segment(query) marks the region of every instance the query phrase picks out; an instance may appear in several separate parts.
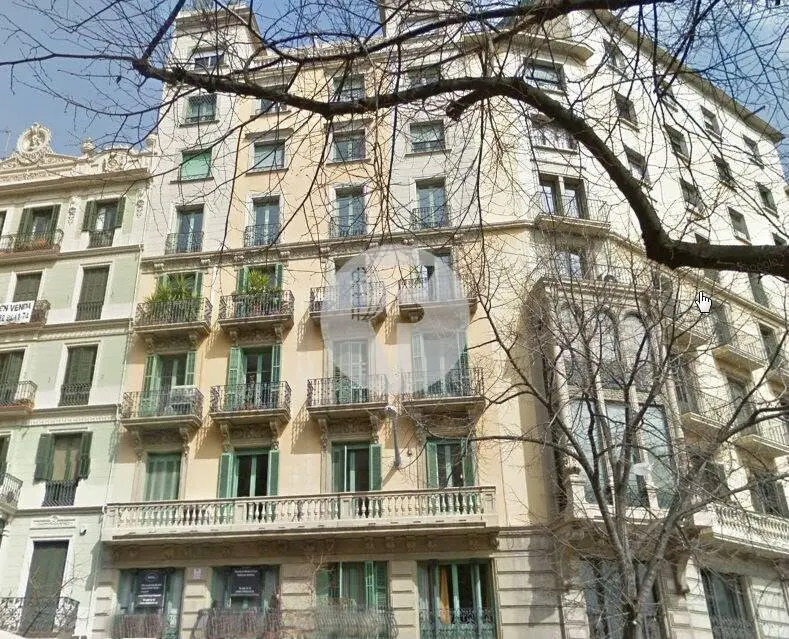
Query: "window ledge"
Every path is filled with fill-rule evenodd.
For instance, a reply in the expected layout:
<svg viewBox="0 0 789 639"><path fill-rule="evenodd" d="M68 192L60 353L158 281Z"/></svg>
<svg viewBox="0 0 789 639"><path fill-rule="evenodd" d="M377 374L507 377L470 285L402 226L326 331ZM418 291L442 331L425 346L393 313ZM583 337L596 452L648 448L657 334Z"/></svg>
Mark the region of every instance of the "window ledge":
<svg viewBox="0 0 789 639"><path fill-rule="evenodd" d="M251 168L247 170L246 174L266 174L286 172L288 168L286 165L285 167L269 168Z"/></svg>
<svg viewBox="0 0 789 639"><path fill-rule="evenodd" d="M405 153L405 157L413 157L426 156L438 154L443 154L447 155L451 153L451 149L447 147L444 147L440 149L421 151L410 151Z"/></svg>
<svg viewBox="0 0 789 639"><path fill-rule="evenodd" d="M217 124L220 121L216 118L208 120L202 120L191 122L184 121L178 126L181 128L188 128L195 127L201 125Z"/></svg>
<svg viewBox="0 0 789 639"><path fill-rule="evenodd" d="M537 144L532 144L533 148L546 151L551 151L556 152L561 154L574 155L578 155L578 149L569 149L557 147L545 146Z"/></svg>
<svg viewBox="0 0 789 639"><path fill-rule="evenodd" d="M629 119L619 115L619 122L624 125L628 128L637 132L639 131L639 125L635 122Z"/></svg>
<svg viewBox="0 0 789 639"><path fill-rule="evenodd" d="M255 117L261 117L273 115L293 114L296 110L291 108L285 109L272 109L270 108L265 110L256 110L254 113Z"/></svg>
<svg viewBox="0 0 789 639"><path fill-rule="evenodd" d="M178 178L171 180L170 184L187 184L204 182L213 181L214 177L210 175L206 177L184 179Z"/></svg>
<svg viewBox="0 0 789 639"><path fill-rule="evenodd" d="M766 213L775 217L778 217L778 211L776 208L772 208L765 206L761 206L762 210Z"/></svg>
<svg viewBox="0 0 789 639"><path fill-rule="evenodd" d="M328 166L344 165L358 163L356 164L366 163L370 163L371 159L372 158L364 157L362 158L352 158L345 160L328 160L324 163Z"/></svg>

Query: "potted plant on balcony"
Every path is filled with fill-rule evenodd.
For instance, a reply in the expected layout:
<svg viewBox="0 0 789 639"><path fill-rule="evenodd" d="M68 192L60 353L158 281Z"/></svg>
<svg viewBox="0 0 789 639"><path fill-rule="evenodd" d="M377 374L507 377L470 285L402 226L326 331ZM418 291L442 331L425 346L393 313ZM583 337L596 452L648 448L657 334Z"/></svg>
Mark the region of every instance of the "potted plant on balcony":
<svg viewBox="0 0 789 639"><path fill-rule="evenodd" d="M197 300L191 281L182 275L175 275L158 284L155 291L145 299L148 314L162 320L166 323L191 322L196 321L199 310L199 304L178 304L174 302L190 300Z"/></svg>
<svg viewBox="0 0 789 639"><path fill-rule="evenodd" d="M281 289L271 286L272 281L269 274L256 270L250 270L245 285L243 293L246 297L244 307L240 310L245 311L244 315L251 317L258 317L268 313L268 309L274 310L279 309L281 298Z"/></svg>

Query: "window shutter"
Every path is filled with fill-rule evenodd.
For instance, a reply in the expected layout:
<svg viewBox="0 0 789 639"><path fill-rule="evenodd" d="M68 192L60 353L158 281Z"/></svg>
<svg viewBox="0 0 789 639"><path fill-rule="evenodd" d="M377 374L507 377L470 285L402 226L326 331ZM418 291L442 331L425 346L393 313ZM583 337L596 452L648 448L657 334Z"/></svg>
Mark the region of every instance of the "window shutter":
<svg viewBox="0 0 789 639"><path fill-rule="evenodd" d="M186 355L186 365L184 385L187 386L194 386L194 375L195 361L196 351L189 351Z"/></svg>
<svg viewBox="0 0 789 639"><path fill-rule="evenodd" d="M23 236L29 236L32 231L32 209L27 208L23 209L18 229L18 235Z"/></svg>
<svg viewBox="0 0 789 639"><path fill-rule="evenodd" d="M168 282L168 274L158 275L156 281L156 290L158 291L163 289L167 286Z"/></svg>
<svg viewBox="0 0 789 639"><path fill-rule="evenodd" d="M135 575L135 571L131 570L120 570L117 592L117 611L120 613L127 613L132 612L131 597L132 585Z"/></svg>
<svg viewBox="0 0 789 639"><path fill-rule="evenodd" d="M275 264L275 281L272 285L272 288L283 288L283 268L282 264Z"/></svg>
<svg viewBox="0 0 789 639"><path fill-rule="evenodd" d="M425 390L426 371L427 365L424 356L422 335L418 332L414 332L411 337L412 355L412 379L410 392L414 393L418 393Z"/></svg>
<svg viewBox="0 0 789 639"><path fill-rule="evenodd" d="M381 490L382 485L381 450L381 444L371 444L369 448L370 464L369 470L370 474L370 490Z"/></svg>
<svg viewBox="0 0 789 639"><path fill-rule="evenodd" d="M278 495L279 456L279 449L271 449L268 453L268 476L267 480L268 496L274 496Z"/></svg>
<svg viewBox="0 0 789 639"><path fill-rule="evenodd" d="M316 578L316 599L318 603L325 603L328 601L329 597L331 574L329 570L324 566L317 571Z"/></svg>
<svg viewBox="0 0 789 639"><path fill-rule="evenodd" d="M147 356L144 374L144 381L143 390L146 392L153 392L159 389L159 357L153 353Z"/></svg>
<svg viewBox="0 0 789 639"><path fill-rule="evenodd" d="M51 478L52 466L51 462L54 439L51 434L42 434L39 439L35 462L34 481L46 481Z"/></svg>
<svg viewBox="0 0 789 639"><path fill-rule="evenodd" d="M375 572L376 604L379 610L388 608L388 566L387 562L380 561L375 563Z"/></svg>
<svg viewBox="0 0 789 639"><path fill-rule="evenodd" d="M280 363L281 359L281 343L277 343L272 346L271 369L271 384L274 385L278 384L280 380L280 371L281 367Z"/></svg>
<svg viewBox="0 0 789 639"><path fill-rule="evenodd" d="M437 445L435 441L428 441L426 444L427 476L427 488L438 488L438 470L437 449Z"/></svg>
<svg viewBox="0 0 789 639"><path fill-rule="evenodd" d="M376 579L375 562L371 561L365 561L364 564L365 588L365 603L368 607L377 608L376 593Z"/></svg>
<svg viewBox="0 0 789 639"><path fill-rule="evenodd" d="M8 452L10 444L10 437L2 437L0 440L0 478L6 473L7 464Z"/></svg>
<svg viewBox="0 0 789 639"><path fill-rule="evenodd" d="M88 477L90 469L90 456L92 437L92 432L84 432L81 437L80 444L78 466L78 478L85 479Z"/></svg>
<svg viewBox="0 0 789 639"><path fill-rule="evenodd" d="M247 286L248 278L248 267L243 267L238 271L237 275L237 279L236 292L239 294L244 294L246 290Z"/></svg>
<svg viewBox="0 0 789 639"><path fill-rule="evenodd" d="M126 199L125 197L121 197L118 202L117 205L115 221L115 228L121 228L123 223L123 218L125 209Z"/></svg>
<svg viewBox="0 0 789 639"><path fill-rule="evenodd" d="M194 283L193 295L196 297L202 297L203 291L203 272L195 272Z"/></svg>
<svg viewBox="0 0 789 639"><path fill-rule="evenodd" d="M228 575L228 569L220 567L213 567L212 572L211 591L212 607L217 606L221 608L225 607L227 603L225 596L225 587Z"/></svg>
<svg viewBox="0 0 789 639"><path fill-rule="evenodd" d="M457 336L458 342L458 347L460 354L458 364L461 370L468 371L469 365L466 336L463 332L458 332Z"/></svg>
<svg viewBox="0 0 789 639"><path fill-rule="evenodd" d="M88 201L85 207L85 211L83 219L82 231L91 231L95 229L95 224L97 212L97 201Z"/></svg>
<svg viewBox="0 0 789 639"><path fill-rule="evenodd" d="M232 409L235 405L235 400L239 390L239 386L242 384L243 374L242 370L243 364L243 352L241 348L235 347L231 347L228 360L228 367L226 381L226 400L227 408ZM242 391L241 396L244 396Z"/></svg>
<svg viewBox="0 0 789 639"><path fill-rule="evenodd" d="M57 228L58 224L59 215L61 206L59 205L54 205L52 215L50 220L49 231L50 233L54 233Z"/></svg>
<svg viewBox="0 0 789 639"><path fill-rule="evenodd" d="M221 499L232 498L232 472L234 457L233 453L226 452L221 454L220 459L217 495Z"/></svg>
<svg viewBox="0 0 789 639"><path fill-rule="evenodd" d="M344 476L345 468L345 446L341 445L335 445L332 450L332 492L343 492L345 488L345 480Z"/></svg>
<svg viewBox="0 0 789 639"><path fill-rule="evenodd" d="M462 460L463 468L463 486L473 486L476 484L474 447L471 442L462 442L463 456Z"/></svg>

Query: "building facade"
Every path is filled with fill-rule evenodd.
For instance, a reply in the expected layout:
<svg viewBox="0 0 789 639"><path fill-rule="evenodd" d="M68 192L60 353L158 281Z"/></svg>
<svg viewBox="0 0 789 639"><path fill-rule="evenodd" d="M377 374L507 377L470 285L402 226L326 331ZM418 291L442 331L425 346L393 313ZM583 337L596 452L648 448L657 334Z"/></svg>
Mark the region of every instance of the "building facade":
<svg viewBox="0 0 789 639"><path fill-rule="evenodd" d="M35 123L19 137L15 152L0 162L0 286L2 290L0 416L0 629L19 634L45 636L87 635L91 624L91 602L101 550L100 535L101 513L106 502L117 429L117 412L133 308L152 150L96 149L87 139L78 157L53 154L49 129Z"/></svg>

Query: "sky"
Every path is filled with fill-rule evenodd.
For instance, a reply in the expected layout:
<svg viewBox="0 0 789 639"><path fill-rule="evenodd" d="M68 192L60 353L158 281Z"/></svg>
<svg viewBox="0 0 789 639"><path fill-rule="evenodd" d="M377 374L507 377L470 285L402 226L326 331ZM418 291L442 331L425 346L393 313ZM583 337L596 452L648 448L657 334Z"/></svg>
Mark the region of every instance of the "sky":
<svg viewBox="0 0 789 639"><path fill-rule="evenodd" d="M0 115L0 158L9 155L14 149L18 136L35 121L46 126L53 131L53 147L57 152L79 154L80 143L89 135L99 146L118 141L139 141L155 122L155 113L146 112L124 121L116 117L98 116L86 112L47 92L43 87L49 87L59 94L69 94L115 113L139 110L138 88L130 83L131 74L126 73L121 83L113 77L85 77L84 63L59 63L56 67L51 67L47 77L38 76L25 67L18 67L13 76L7 68L0 67ZM12 32L8 26L0 26L0 59L6 60L25 56L27 44L34 38L60 50L95 50L95 43L74 42L67 33L58 42L49 22L40 15L52 3L72 19L88 15L106 4L106 0L4 0L0 10L0 25L12 23L22 26L28 33ZM779 103L789 103L789 94L784 101L754 90L736 97L752 110L761 109L760 116L789 135L789 119L786 108L781 108ZM281 22L273 18L290 0L268 0L262 5L271 16L259 16L259 24L277 26ZM789 68L789 36L784 38L774 68ZM154 105L161 91L156 84L149 81L143 90L148 105ZM788 27L777 22L772 25L759 24L758 33L765 37L772 32L777 34ZM124 0L130 7L151 6L152 0ZM783 157L789 162L789 140L782 144ZM165 0L159 10L165 12L173 0ZM110 24L106 31L122 30L119 25ZM318 1L307 4L308 10L320 6ZM128 45L131 40L128 36L123 45Z"/></svg>

